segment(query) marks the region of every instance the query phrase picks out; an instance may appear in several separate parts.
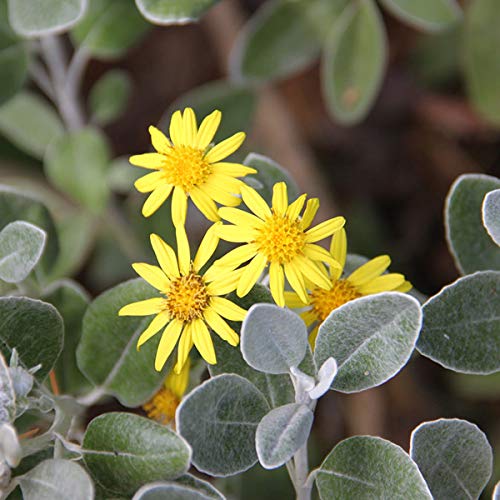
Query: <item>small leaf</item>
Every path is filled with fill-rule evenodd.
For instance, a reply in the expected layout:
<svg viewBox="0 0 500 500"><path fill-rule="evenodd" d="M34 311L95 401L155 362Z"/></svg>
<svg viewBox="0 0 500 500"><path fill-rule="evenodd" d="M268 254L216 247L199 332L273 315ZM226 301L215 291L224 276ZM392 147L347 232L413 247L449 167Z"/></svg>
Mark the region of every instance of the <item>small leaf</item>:
<svg viewBox="0 0 500 500"><path fill-rule="evenodd" d="M6 359L10 359L13 348L17 350L19 357L20 363L26 370L41 363L41 367L34 375L41 382L53 367L61 351L63 343L63 322L56 309L51 305L38 300L21 297L2 297L0 301L0 351Z"/></svg>
<svg viewBox="0 0 500 500"><path fill-rule="evenodd" d="M63 125L55 111L44 99L35 94L25 91L21 91L0 108L0 133L20 149L38 159L42 159L49 144L52 140L63 133Z"/></svg>
<svg viewBox="0 0 500 500"><path fill-rule="evenodd" d="M45 247L46 239L46 232L32 224L22 221L17 221L9 224L2 229L0 233L0 279L9 283L18 283L26 279L41 258Z"/></svg>
<svg viewBox="0 0 500 500"><path fill-rule="evenodd" d="M105 137L98 129L86 128L75 132L70 132L55 139L49 147L44 161L46 174L54 185L97 215L103 211L107 203L109 195L105 175L110 157L109 148Z"/></svg>
<svg viewBox="0 0 500 500"><path fill-rule="evenodd" d="M135 279L121 284L105 292L94 300L88 308L83 319L83 326L81 340L76 353L78 366L84 375L96 386L95 390L104 394L112 394L126 407L135 407L144 403L160 388L170 365L169 362L161 373L154 370L154 359L161 334L144 344L138 352L136 344L139 337L153 318L149 317L121 317L117 315L121 307L132 302L143 300L156 296L156 291L141 279Z"/></svg>
<svg viewBox="0 0 500 500"><path fill-rule="evenodd" d="M135 0L137 7L143 16L149 21L154 24L164 25L175 24L182 24L196 21L207 9L216 4L219 0Z"/></svg>
<svg viewBox="0 0 500 500"><path fill-rule="evenodd" d="M270 304L256 304L249 309L241 328L241 350L244 360L255 369L267 373L275 374L288 373L290 368L298 366L304 358L307 348L307 329L301 318L292 311Z"/></svg>
<svg viewBox="0 0 500 500"><path fill-rule="evenodd" d="M476 374L487 374L500 370L500 289L500 272L485 271L466 276L443 288L442 291L427 301L423 306L424 323L417 347L420 353L447 368L458 372Z"/></svg>
<svg viewBox="0 0 500 500"><path fill-rule="evenodd" d="M487 194L484 199L482 207L482 211L483 223L488 233L495 243L500 247L500 188Z"/></svg>
<svg viewBox="0 0 500 500"><path fill-rule="evenodd" d="M349 5L334 24L326 43L322 64L322 86L329 110L334 118L342 124L351 125L360 121L365 117L372 105L377 95L383 79L387 56L387 43L385 30L380 13L373 0L361 0Z"/></svg>
<svg viewBox="0 0 500 500"><path fill-rule="evenodd" d="M73 500L92 500L94 497L94 487L92 482L86 471L78 464L70 460L54 459L50 459L42 462L33 469L24 475L18 478L22 492L24 500L66 500L70 498Z"/></svg>
<svg viewBox="0 0 500 500"><path fill-rule="evenodd" d="M188 441L193 450L192 464L200 471L215 476L228 476L237 474L251 468L257 461L255 446L255 434L259 422L269 410L268 404L262 393L249 381L237 375L224 373L205 382L190 393L182 402L177 410L176 421L177 428L182 436Z"/></svg>
<svg viewBox="0 0 500 500"><path fill-rule="evenodd" d="M95 83L90 92L89 101L92 119L98 124L102 126L112 122L122 114L126 108L131 91L132 86L130 78L127 72L118 69L109 71Z"/></svg>
<svg viewBox="0 0 500 500"><path fill-rule="evenodd" d="M309 407L303 404L290 404L272 410L262 419L257 428L256 437L256 448L259 461L264 468L269 469L273 469L279 467L289 461L298 450L306 443L310 433L314 417L312 412Z"/></svg>
<svg viewBox="0 0 500 500"><path fill-rule="evenodd" d="M180 500L224 500L222 494L215 489L210 483L199 479L191 475L187 474L179 478L174 482L159 482L143 485L135 494L132 500L159 500L163 499Z"/></svg>
<svg viewBox="0 0 500 500"><path fill-rule="evenodd" d="M341 500L355 498L373 499L377 498L423 500L432 500L432 496L417 466L411 459L399 446L378 437L356 436L340 442L329 454L316 472L316 484L322 500Z"/></svg>
<svg viewBox="0 0 500 500"><path fill-rule="evenodd" d="M475 425L464 420L454 419L440 419L435 421L422 423L412 432L410 448L410 455L417 464L428 485L434 500L444 500L452 498L456 500L478 498L491 477L493 458L492 450L485 434Z"/></svg>
<svg viewBox="0 0 500 500"><path fill-rule="evenodd" d="M79 22L85 11L87 4L87 0L8 0L9 14L9 21L13 29L19 34L24 37L33 38L64 32Z"/></svg>
<svg viewBox="0 0 500 500"><path fill-rule="evenodd" d="M120 57L135 44L140 40L149 27L131 2L120 0L89 0L89 5L85 17L71 32L71 37L75 45L83 46L93 57L100 59L114 59Z"/></svg>
<svg viewBox="0 0 500 500"><path fill-rule="evenodd" d="M9 373L9 369L4 358L0 353L0 424L13 422L16 416L15 395L12 379Z"/></svg>
<svg viewBox="0 0 500 500"><path fill-rule="evenodd" d="M190 463L191 451L186 442L177 434L167 427L140 416L126 413L107 413L92 420L88 426L83 441L83 454L85 463L93 477L103 486L110 491L130 496L144 483L160 480L175 479L186 472Z"/></svg>
<svg viewBox="0 0 500 500"><path fill-rule="evenodd" d="M445 216L446 234L449 246L457 267L462 274L469 274L479 270L500 270L500 251L497 245L491 240L482 223L482 204L485 196L488 192L500 188L500 180L494 177L478 174L461 175L453 184L447 197L445 209Z"/></svg>
<svg viewBox="0 0 500 500"><path fill-rule="evenodd" d="M448 28L455 23L461 18L461 11L460 7L455 0L381 0L384 6L394 15L403 21L417 28L430 32L440 31Z"/></svg>
<svg viewBox="0 0 500 500"><path fill-rule="evenodd" d="M421 327L422 317L420 306L417 300L407 295L394 292L386 292L354 300L334 310L320 327L314 354L316 365L320 366L330 357L334 357L338 365L338 371L333 383L332 389L348 393L361 391L382 384L398 373L408 361L413 351Z"/></svg>

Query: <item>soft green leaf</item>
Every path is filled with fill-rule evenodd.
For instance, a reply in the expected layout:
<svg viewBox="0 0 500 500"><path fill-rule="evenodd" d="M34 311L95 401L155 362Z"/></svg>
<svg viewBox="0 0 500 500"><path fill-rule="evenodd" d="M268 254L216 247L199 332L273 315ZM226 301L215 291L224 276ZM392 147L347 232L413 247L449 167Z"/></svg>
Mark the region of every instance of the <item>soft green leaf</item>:
<svg viewBox="0 0 500 500"><path fill-rule="evenodd" d="M422 312L417 300L405 294L394 292L387 292L361 298L347 303L333 311L319 328L314 355L317 366L321 366L329 357L334 357L338 364L338 372L333 382L332 389L347 393L356 392L380 385L396 375L408 361L413 351L422 323Z"/></svg>
<svg viewBox="0 0 500 500"><path fill-rule="evenodd" d="M348 2L344 0L330 0L326 2L319 0L302 0L298 1L278 0L273 0L264 4L251 19L241 33L231 56L230 71L234 79L241 80L261 81L276 78L284 78L298 71L312 63L319 55L327 30L336 19Z"/></svg>
<svg viewBox="0 0 500 500"><path fill-rule="evenodd" d="M410 448L410 455L417 464L428 485L434 500L460 499L469 500L478 497L488 482L492 472L493 453L485 434L475 425L464 420L454 419L440 419L435 421L422 423L412 432Z"/></svg>
<svg viewBox="0 0 500 500"><path fill-rule="evenodd" d="M432 32L443 30L448 28L459 20L461 16L461 12L460 7L455 0L380 0L384 5L392 14L411 25L422 30Z"/></svg>
<svg viewBox="0 0 500 500"><path fill-rule="evenodd" d="M349 5L335 23L326 43L322 64L322 86L329 110L334 118L341 123L349 125L359 122L365 117L372 105L377 95L383 79L387 56L387 43L385 29L378 8L372 0L361 0Z"/></svg>
<svg viewBox="0 0 500 500"><path fill-rule="evenodd" d="M255 369L265 373L278 374L288 373L291 367L297 367L304 358L307 348L307 340L308 336L307 329L303 321L296 313L272 304L256 304L250 308L243 322L241 330L241 351L246 362Z"/></svg>
<svg viewBox="0 0 500 500"><path fill-rule="evenodd" d="M378 437L356 436L340 442L329 454L316 472L316 483L322 500L371 499L391 499L432 500L432 496L417 466L406 453L399 446Z"/></svg>
<svg viewBox="0 0 500 500"><path fill-rule="evenodd" d="M177 434L167 427L140 416L126 413L107 413L92 420L87 428L83 441L83 453L85 463L93 477L108 490L121 494L132 495L143 483L177 478L187 472L190 463L191 451L186 442Z"/></svg>
<svg viewBox="0 0 500 500"><path fill-rule="evenodd" d="M500 188L487 194L484 199L482 207L482 211L483 223L488 233L495 243L500 247Z"/></svg>
<svg viewBox="0 0 500 500"><path fill-rule="evenodd" d="M175 24L182 24L195 21L209 8L217 3L219 0L135 0L137 7L143 16L149 21L154 24L164 25Z"/></svg>
<svg viewBox="0 0 500 500"><path fill-rule="evenodd" d="M45 231L34 225L23 221L15 221L5 226L0 232L0 279L9 283L18 283L26 279L41 258L44 250L47 236Z"/></svg>
<svg viewBox="0 0 500 500"><path fill-rule="evenodd" d="M64 332L62 318L52 305L36 300L23 297L5 297L0 299L0 349L5 358L9 360L14 348L18 351L20 363L24 368L28 369L40 364L42 365L35 375L38 380L43 380L52 368L62 349Z"/></svg>
<svg viewBox="0 0 500 500"><path fill-rule="evenodd" d="M82 337L76 353L78 366L84 375L96 386L95 391L116 396L122 404L128 407L135 407L146 402L161 386L169 363L161 373L154 370L154 360L160 336L156 336L145 344L137 351L136 344L140 335L151 321L153 317L119 317L118 312L122 306L136 301L143 300L156 296L156 291L141 279L136 279L121 284L105 292L94 300L88 308L83 319Z"/></svg>
<svg viewBox="0 0 500 500"><path fill-rule="evenodd" d="M269 469L273 469L279 467L289 461L298 450L307 442L313 421L314 417L312 412L309 407L303 404L290 404L272 410L262 419L257 428L256 437L256 449L259 461L264 468Z"/></svg>
<svg viewBox="0 0 500 500"><path fill-rule="evenodd" d="M73 461L60 459L49 459L41 463L24 475L18 478L23 495L24 500L66 500L70 498L73 500L92 500L94 497L94 486L87 472L79 465Z"/></svg>
<svg viewBox="0 0 500 500"><path fill-rule="evenodd" d="M13 422L16 416L15 395L13 384L5 358L0 353L0 424Z"/></svg>
<svg viewBox="0 0 500 500"><path fill-rule="evenodd" d="M46 173L53 184L94 213L101 213L106 206L109 195L106 179L106 172L110 156L109 148L106 138L97 128L86 128L74 132L70 132L57 138L48 148L44 163Z"/></svg>
<svg viewBox="0 0 500 500"><path fill-rule="evenodd" d="M133 190L134 182L139 178L143 176L144 172L139 169L133 169L126 155L112 160L109 166L107 178L107 182L110 189L119 193L127 194Z"/></svg>
<svg viewBox="0 0 500 500"><path fill-rule="evenodd" d="M177 428L182 436L188 441L193 450L193 465L199 470L214 476L228 476L237 474L251 468L257 461L255 446L255 436L257 425L269 410L268 404L262 393L249 381L237 375L231 374L223 374L206 381L187 396L177 410L176 419Z"/></svg>
<svg viewBox="0 0 500 500"><path fill-rule="evenodd" d="M0 133L20 149L38 159L42 159L49 143L63 132L63 125L55 111L45 100L37 95L27 91L22 91L0 107Z"/></svg>
<svg viewBox="0 0 500 500"><path fill-rule="evenodd" d="M465 275L480 270L500 270L500 250L487 233L482 223L482 205L485 195L490 191L500 188L500 180L494 177L478 174L461 175L451 187L446 201L445 214L446 235L450 249L458 269Z"/></svg>
<svg viewBox="0 0 500 500"><path fill-rule="evenodd" d="M120 57L131 47L138 42L149 27L133 5L131 1L115 0L89 0L89 5L85 17L71 33L71 37L74 43L84 47L94 57L101 59L111 59Z"/></svg>
<svg viewBox="0 0 500 500"><path fill-rule="evenodd" d="M463 373L486 374L500 370L500 272L484 271L460 278L425 303L423 308L424 320L422 331L417 344L420 353L449 369Z"/></svg>
<svg viewBox="0 0 500 500"><path fill-rule="evenodd" d="M87 0L8 0L9 16L9 21L13 29L22 36L32 38L39 37L64 32L79 22L83 15L87 6Z"/></svg>
<svg viewBox="0 0 500 500"><path fill-rule="evenodd" d="M465 21L463 43L463 59L466 83L469 97L473 105L482 116L497 126L500 125L500 89L497 83L500 78L500 60L495 49L500 46L500 32L497 28L500 22L500 11L496 0L475 0L467 3L465 14Z"/></svg>
<svg viewBox="0 0 500 500"><path fill-rule="evenodd" d="M135 494L132 500L224 500L222 494L215 489L211 484L188 474L179 478L174 482L159 482L143 485Z"/></svg>
<svg viewBox="0 0 500 500"><path fill-rule="evenodd" d="M116 69L109 71L95 83L90 92L89 98L89 102L92 120L101 126L112 122L120 116L126 108L129 98L131 92L132 84L127 72Z"/></svg>

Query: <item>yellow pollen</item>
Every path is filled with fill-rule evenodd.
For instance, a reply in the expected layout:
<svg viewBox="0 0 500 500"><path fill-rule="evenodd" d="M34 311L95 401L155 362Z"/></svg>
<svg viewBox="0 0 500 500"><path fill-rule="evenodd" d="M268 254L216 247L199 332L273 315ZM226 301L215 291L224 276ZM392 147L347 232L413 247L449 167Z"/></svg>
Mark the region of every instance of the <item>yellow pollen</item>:
<svg viewBox="0 0 500 500"><path fill-rule="evenodd" d="M180 402L179 398L168 389L163 387L152 397L153 398L142 406L149 418L154 420L162 424L166 425L174 419L176 410Z"/></svg>
<svg viewBox="0 0 500 500"><path fill-rule="evenodd" d="M203 278L194 272L191 272L185 276L182 276L173 280L166 292L167 296L164 307L169 313L171 317L184 322L188 322L202 317L203 312L209 305L210 296L207 291Z"/></svg>
<svg viewBox="0 0 500 500"><path fill-rule="evenodd" d="M305 244L305 232L300 228L299 221L289 219L285 216L281 216L277 214L274 214L265 221L265 226L261 229L259 234L255 241L258 246L259 251L266 255L269 262L276 262L282 264L290 262L296 256L303 253L303 249Z"/></svg>
<svg viewBox="0 0 500 500"><path fill-rule="evenodd" d="M331 312L331 311L352 300L362 296L351 283L346 280L337 280L332 283L332 288L328 290L317 288L311 293L311 302L313 314L318 318L319 322L323 322Z"/></svg>
<svg viewBox="0 0 500 500"><path fill-rule="evenodd" d="M181 187L184 191L189 193L194 187L203 183L212 172L211 164L205 160L204 151L188 146L173 146L164 157L164 161L162 167L165 177L166 182L172 185Z"/></svg>

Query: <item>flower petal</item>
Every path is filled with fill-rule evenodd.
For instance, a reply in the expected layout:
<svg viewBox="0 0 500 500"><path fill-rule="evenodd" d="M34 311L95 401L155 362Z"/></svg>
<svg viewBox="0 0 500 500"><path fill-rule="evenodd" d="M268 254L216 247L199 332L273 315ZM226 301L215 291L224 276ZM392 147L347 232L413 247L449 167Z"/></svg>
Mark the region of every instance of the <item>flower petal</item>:
<svg viewBox="0 0 500 500"><path fill-rule="evenodd" d="M221 207L218 212L220 217L225 220L233 224L238 225L243 225L248 226L251 228L262 228L265 224L263 221L254 215L244 211L240 209L229 207Z"/></svg>
<svg viewBox="0 0 500 500"><path fill-rule="evenodd" d="M189 108L185 108L183 115L183 125L184 143L188 146L195 147L197 135L197 128L196 117L193 109L188 107Z"/></svg>
<svg viewBox="0 0 500 500"><path fill-rule="evenodd" d="M244 269L237 286L237 295L241 297L245 296L251 289L255 284L264 270L267 264L267 257L263 254L257 254Z"/></svg>
<svg viewBox="0 0 500 500"><path fill-rule="evenodd" d="M173 192L172 205L172 220L175 227L184 226L186 218L187 210L187 197L183 189L176 185Z"/></svg>
<svg viewBox="0 0 500 500"><path fill-rule="evenodd" d="M245 139L246 134L242 132L239 132L226 139L212 148L205 156L205 158L208 162L213 163L219 162L233 153L239 148Z"/></svg>
<svg viewBox="0 0 500 500"><path fill-rule="evenodd" d="M307 196L308 195L304 194L300 196L294 201L294 202L289 205L286 211L286 213L287 217L291 220L295 220L298 218L301 211L304 205Z"/></svg>
<svg viewBox="0 0 500 500"><path fill-rule="evenodd" d="M192 201L208 220L215 222L219 221L220 219L217 206L213 200L206 192L198 187L194 187L191 191L190 194Z"/></svg>
<svg viewBox="0 0 500 500"><path fill-rule="evenodd" d="M241 192L242 198L244 202L251 211L260 218L264 220L272 215L271 210L263 198L258 194L256 190L244 184L241 187Z"/></svg>
<svg viewBox="0 0 500 500"><path fill-rule="evenodd" d="M272 262L270 266L269 274L270 284L270 290L274 300L278 306L283 307L285 306L285 298L284 293L285 279L283 269L281 265L276 262Z"/></svg>
<svg viewBox="0 0 500 500"><path fill-rule="evenodd" d="M317 286L324 289L328 289L331 287L331 283L326 273L321 271L320 267L317 266L314 262L307 258L302 256L296 256L294 260L297 260L298 270L313 283Z"/></svg>
<svg viewBox="0 0 500 500"><path fill-rule="evenodd" d="M221 297L211 297L211 306L218 314L227 319L233 321L243 321L246 315L247 311L236 304L225 298Z"/></svg>
<svg viewBox="0 0 500 500"><path fill-rule="evenodd" d="M192 336L194 344L201 355L206 362L210 364L216 364L216 356L211 336L206 325L203 320L199 319L194 319L191 324L192 332Z"/></svg>
<svg viewBox="0 0 500 500"><path fill-rule="evenodd" d="M392 291L396 289L405 283L404 275L396 273L390 273L375 278L369 282L363 285L357 287L359 292L364 295L373 294L388 291Z"/></svg>
<svg viewBox="0 0 500 500"><path fill-rule="evenodd" d="M151 137L151 141L153 146L158 152L163 153L167 153L171 148L171 143L163 133L157 128L151 125L148 129Z"/></svg>
<svg viewBox="0 0 500 500"><path fill-rule="evenodd" d="M250 243L238 247L232 250L222 257L215 262L212 267L219 269L226 267L227 268L233 269L254 257L257 252L257 247L254 243Z"/></svg>
<svg viewBox="0 0 500 500"><path fill-rule="evenodd" d="M186 275L190 272L191 257L189 244L186 231L184 225L176 228L177 251L180 274Z"/></svg>
<svg viewBox="0 0 500 500"><path fill-rule="evenodd" d="M196 271L199 271L213 255L217 247L219 242L219 238L216 233L217 227L221 224L220 222L212 225L206 232L198 248L193 264Z"/></svg>
<svg viewBox="0 0 500 500"><path fill-rule="evenodd" d="M387 255L381 255L367 262L351 273L347 280L355 286L361 286L384 273L390 265L391 261L390 257Z"/></svg>
<svg viewBox="0 0 500 500"><path fill-rule="evenodd" d="M222 115L219 110L215 110L209 115L205 117L200 126L197 134L196 141L196 147L202 150L206 149L213 139L215 135L220 124L221 119Z"/></svg>
<svg viewBox="0 0 500 500"><path fill-rule="evenodd" d="M301 220L301 227L304 229L308 228L311 224L319 208L319 198L312 198L307 201L305 210Z"/></svg>
<svg viewBox="0 0 500 500"><path fill-rule="evenodd" d="M160 266L167 276L167 277L172 278L179 277L179 271L176 254L172 248L159 236L155 234L150 234L150 241L154 252Z"/></svg>
<svg viewBox="0 0 500 500"><path fill-rule="evenodd" d="M181 112L178 110L172 114L169 131L170 138L174 145L184 145L183 126L183 121Z"/></svg>
<svg viewBox="0 0 500 500"><path fill-rule="evenodd" d="M156 189L161 184L165 183L164 175L162 171L156 171L143 176L135 181L134 185L137 190L142 193L147 193L152 191Z"/></svg>
<svg viewBox="0 0 500 500"><path fill-rule="evenodd" d="M272 207L274 212L280 216L284 216L287 210L288 206L288 202L287 187L284 182L279 182L274 184L273 188L272 203Z"/></svg>
<svg viewBox="0 0 500 500"><path fill-rule="evenodd" d="M339 279L342 274L345 265L347 252L347 245L346 232L344 228L335 233L332 238L330 248L330 252L332 256L339 264L341 268L331 268L330 274L333 279Z"/></svg>
<svg viewBox="0 0 500 500"><path fill-rule="evenodd" d="M171 193L173 186L168 184L162 184L155 189L148 197L145 202L142 208L142 213L144 217L148 217L155 213L165 201Z"/></svg>
<svg viewBox="0 0 500 500"><path fill-rule="evenodd" d="M307 303L308 298L303 277L293 260L285 264L284 267L285 275L292 288L299 296L301 300L305 303Z"/></svg>
<svg viewBox="0 0 500 500"><path fill-rule="evenodd" d="M190 351L193 345L192 332L191 323L186 324L178 345L177 362L174 368L175 373L179 374L185 364Z"/></svg>
<svg viewBox="0 0 500 500"><path fill-rule="evenodd" d="M409 291L413 288L413 285L408 281L404 281L404 283L395 289L393 290L403 293L405 293Z"/></svg>
<svg viewBox="0 0 500 500"><path fill-rule="evenodd" d="M232 207L237 206L241 203L241 198L232 194L225 189L215 184L211 184L206 183L200 186L200 188L206 195L210 197L217 202L224 206Z"/></svg>
<svg viewBox="0 0 500 500"><path fill-rule="evenodd" d="M342 228L345 223L345 217L339 216L334 218L327 220L312 228L306 231L306 240L309 244L323 239L331 235Z"/></svg>
<svg viewBox="0 0 500 500"><path fill-rule="evenodd" d="M132 165L148 169L157 170L163 165L165 158L162 154L154 153L143 153L145 154L134 155L129 158L129 161Z"/></svg>
<svg viewBox="0 0 500 500"><path fill-rule="evenodd" d="M167 326L163 332L158 347L155 359L155 368L157 371L161 371L166 362L176 345L182 331L183 323L177 319L173 319Z"/></svg>
<svg viewBox="0 0 500 500"><path fill-rule="evenodd" d="M332 256L329 252L320 246L315 244L308 243L304 247L304 255L312 260L317 261L325 262L329 264L333 268L339 269L340 265Z"/></svg>
<svg viewBox="0 0 500 500"><path fill-rule="evenodd" d="M245 243L254 240L257 235L258 235L258 231L252 228L244 226L230 225L225 225L223 224L217 228L217 233L220 239L230 242L237 243Z"/></svg>
<svg viewBox="0 0 500 500"><path fill-rule="evenodd" d="M221 338L233 346L237 346L239 342L239 337L237 333L229 326L219 314L209 307L204 312L204 317L206 321L212 330Z"/></svg>
<svg viewBox="0 0 500 500"><path fill-rule="evenodd" d="M134 302L124 306L120 309L118 314L121 316L146 316L154 314L157 314L162 311L163 307L164 299L162 298L152 298L145 300Z"/></svg>
<svg viewBox="0 0 500 500"><path fill-rule="evenodd" d="M217 279L215 279L207 285L207 291L210 295L215 296L225 295L235 290L245 268L227 272Z"/></svg>
<svg viewBox="0 0 500 500"><path fill-rule="evenodd" d="M284 292L285 302L286 306L290 308L297 309L305 307L309 302L309 300L305 303L301 300L297 293L290 291L286 291Z"/></svg>
<svg viewBox="0 0 500 500"><path fill-rule="evenodd" d="M253 168L236 163L223 162L220 162L212 164L213 171L219 174L222 174L233 177L243 177L250 174L256 174L257 170Z"/></svg>
<svg viewBox="0 0 500 500"><path fill-rule="evenodd" d="M141 346L156 334L161 329L169 322L170 318L168 311L162 311L154 318L147 328L147 329L143 331L139 338L137 342L137 350L139 350Z"/></svg>
<svg viewBox="0 0 500 500"><path fill-rule="evenodd" d="M168 289L170 285L170 281L163 271L157 266L152 265L145 263L135 263L131 265L136 272L140 276L146 281L154 287L160 291L164 292Z"/></svg>

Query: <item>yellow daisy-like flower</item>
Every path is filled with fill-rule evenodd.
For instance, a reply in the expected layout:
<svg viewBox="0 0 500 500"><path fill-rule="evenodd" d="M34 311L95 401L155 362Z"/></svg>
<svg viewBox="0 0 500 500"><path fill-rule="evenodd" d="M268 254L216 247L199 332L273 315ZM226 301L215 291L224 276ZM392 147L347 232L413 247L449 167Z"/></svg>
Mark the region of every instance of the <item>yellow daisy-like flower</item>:
<svg viewBox="0 0 500 500"><path fill-rule="evenodd" d="M408 292L413 286L406 280L403 274L396 273L383 274L389 266L391 261L389 256L383 255L370 260L351 273L348 277L341 279L346 260L347 250L346 230L342 229L332 238L330 254L342 267L330 267L329 274L329 285L327 289L311 286L306 298L293 292L285 292L286 306L293 308L303 308L308 307L301 315L308 327L316 324L310 335L310 344L314 346L320 324L326 319L333 310L354 299L367 295L390 291Z"/></svg>
<svg viewBox="0 0 500 500"><path fill-rule="evenodd" d="M237 133L213 147L209 148L221 121L221 112L216 110L205 118L198 129L195 114L191 108L186 108L183 113L176 111L172 117L169 130L170 140L154 126L149 127L152 144L157 152L130 156L130 161L133 165L154 171L136 180L135 186L141 193L151 193L143 205L142 212L145 217L149 217L162 205L172 192L172 219L175 226L184 225L187 211L188 196L204 215L211 221L219 221L216 202L226 206L237 206L240 202L239 194L242 181L237 178L257 172L256 170L239 164L221 161L237 150L245 139L245 134L241 132Z"/></svg>
<svg viewBox="0 0 500 500"><path fill-rule="evenodd" d="M188 240L184 227L176 228L177 248L177 256L171 247L155 234L151 234L151 243L160 267L144 263L133 264L134 270L144 279L161 293L163 297L153 298L129 304L120 309L119 316L156 316L138 339L137 349L164 327L156 355L155 369L160 371L178 342L177 362L174 368L175 373L179 373L185 363L193 344L208 364L216 364L216 355L208 327L233 346L239 344L239 336L224 320L242 321L246 314L245 310L222 296L234 290L241 275L239 270L222 272L218 268L215 273L212 265L203 275L200 271L214 253L219 240L216 234L218 223L208 229L192 262Z"/></svg>
<svg viewBox="0 0 500 500"><path fill-rule="evenodd" d="M166 378L162 387L143 407L149 418L157 421L162 424L166 425L173 421L177 407L179 406L180 402L186 391L189 382L190 366L190 359L188 357L179 375L172 369Z"/></svg>
<svg viewBox="0 0 500 500"><path fill-rule="evenodd" d="M272 207L253 189L246 185L241 188L242 199L253 214L232 207L224 207L219 210L220 217L234 225L219 225L217 232L220 238L226 241L245 244L231 251L215 263L215 267L234 269L246 262L250 261L242 270L241 277L238 282L237 295L241 297L247 294L257 281L268 264L271 293L276 303L281 306L285 305L284 287L286 278L293 289L302 299L307 300L306 277L319 288L329 289L330 281L322 262L326 262L333 267L340 267L330 253L315 243L331 235L342 228L345 223L344 217L334 217L314 227L309 228L319 207L318 198L309 199L302 216L300 216L306 200L306 194L302 195L292 203L288 203L287 189L284 181L274 185L273 190Z"/></svg>

